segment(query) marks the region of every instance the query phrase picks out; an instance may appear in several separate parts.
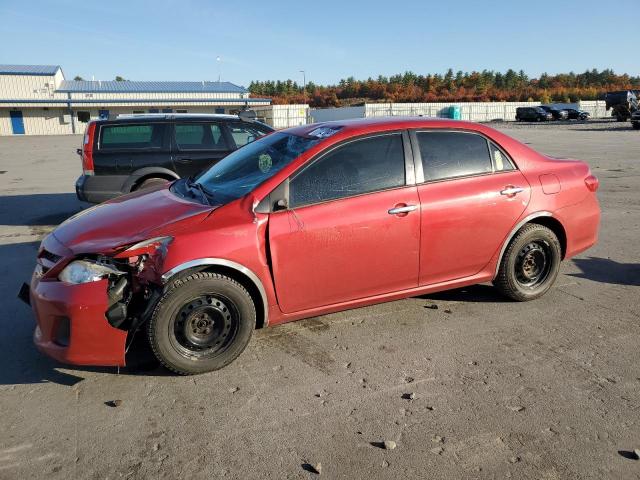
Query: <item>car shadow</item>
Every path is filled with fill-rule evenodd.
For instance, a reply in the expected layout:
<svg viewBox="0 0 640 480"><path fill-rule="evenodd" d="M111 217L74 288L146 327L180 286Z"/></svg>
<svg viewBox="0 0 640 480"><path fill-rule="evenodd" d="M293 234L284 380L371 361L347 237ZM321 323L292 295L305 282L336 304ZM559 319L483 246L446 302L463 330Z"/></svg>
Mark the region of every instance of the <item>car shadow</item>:
<svg viewBox="0 0 640 480"><path fill-rule="evenodd" d="M500 294L498 290L490 285L482 284L472 285L472 286L449 290L418 296L417 298L433 301L455 301L462 302L485 303L498 303L509 302L510 300Z"/></svg>
<svg viewBox="0 0 640 480"><path fill-rule="evenodd" d="M58 193L50 194L9 195L0 197L0 226L29 226L34 227L60 224L69 217L90 206L90 204L79 201L74 193Z"/></svg>
<svg viewBox="0 0 640 480"><path fill-rule="evenodd" d="M160 368L156 360L134 344L126 361L133 366L118 370L114 367L72 367L56 362L37 351L32 340L35 323L34 315L30 307L17 298L17 293L24 282L28 283L35 264L36 253L41 240L52 228L89 205L79 201L73 193L0 196L0 228L2 232L0 248L0 296L3 301L3 311L0 317L0 366L0 385L36 384L49 382L67 386L71 386L85 379L89 374L97 372L110 374L163 376L172 374L164 368ZM28 231L11 228L20 226L29 227ZM25 236L29 237L29 241L18 241ZM137 337L143 340L144 334Z"/></svg>
<svg viewBox="0 0 640 480"><path fill-rule="evenodd" d="M570 273L568 276L587 279L598 282L603 283L634 286L640 286L640 264L634 263L619 263L614 260L595 257L589 257L587 258L576 258L571 261L582 271L579 273Z"/></svg>

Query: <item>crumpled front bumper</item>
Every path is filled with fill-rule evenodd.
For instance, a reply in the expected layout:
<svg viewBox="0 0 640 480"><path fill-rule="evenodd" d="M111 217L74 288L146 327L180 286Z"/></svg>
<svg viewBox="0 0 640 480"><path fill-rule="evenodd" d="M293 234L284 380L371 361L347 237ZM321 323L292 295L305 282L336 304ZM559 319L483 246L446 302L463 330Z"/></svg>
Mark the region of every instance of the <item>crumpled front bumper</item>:
<svg viewBox="0 0 640 480"><path fill-rule="evenodd" d="M108 306L107 288L108 280L103 280L84 284L74 285L51 279L41 279L34 273L30 287L30 301L37 320L37 326L34 333L34 343L41 352L63 363L78 365L105 366L125 366L125 347L128 332L112 327L104 316Z"/></svg>

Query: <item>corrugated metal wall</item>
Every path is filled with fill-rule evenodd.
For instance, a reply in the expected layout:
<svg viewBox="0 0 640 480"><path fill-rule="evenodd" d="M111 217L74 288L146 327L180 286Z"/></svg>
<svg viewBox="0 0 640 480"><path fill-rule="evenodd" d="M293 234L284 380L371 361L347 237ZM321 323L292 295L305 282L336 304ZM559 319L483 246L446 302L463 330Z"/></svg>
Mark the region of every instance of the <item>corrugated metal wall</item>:
<svg viewBox="0 0 640 480"><path fill-rule="evenodd" d="M461 119L469 121L480 122L498 120L515 121L516 108L530 106L538 106L541 102L482 102L470 103L441 102L437 103L402 103L380 104L365 104L365 117L393 116L417 116L446 118L450 118L450 108L458 105L461 109Z"/></svg>
<svg viewBox="0 0 640 480"><path fill-rule="evenodd" d="M311 120L317 122L368 117L395 116L420 116L438 118L449 118L451 106L459 106L461 110L461 119L476 122L486 122L496 120L515 121L516 109L520 107L539 106L541 102L478 102L470 103L441 102L437 103L369 103L359 107L351 107L320 109L311 109L310 114ZM609 117L610 113L605 110L605 101L581 101L576 106L590 113L592 118L600 118Z"/></svg>

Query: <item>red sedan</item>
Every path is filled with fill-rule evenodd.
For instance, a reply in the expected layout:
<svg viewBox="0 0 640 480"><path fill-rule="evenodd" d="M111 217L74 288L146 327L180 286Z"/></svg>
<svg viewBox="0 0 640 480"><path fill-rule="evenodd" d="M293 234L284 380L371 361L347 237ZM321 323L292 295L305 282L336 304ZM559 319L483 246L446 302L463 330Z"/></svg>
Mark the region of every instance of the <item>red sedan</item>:
<svg viewBox="0 0 640 480"><path fill-rule="evenodd" d="M124 365L126 348L135 331L147 336L158 359L171 370L185 375L218 369L232 362L245 348L254 329L361 306L490 281L500 292L518 302L539 298L552 287L562 262L596 243L600 214L596 193L598 182L584 161L552 159L487 126L457 121L410 118L381 118L308 125L271 134L229 155L195 180L185 180L117 198L87 210L64 222L41 243L29 296L38 322L34 336L38 349L63 362L86 365Z"/></svg>

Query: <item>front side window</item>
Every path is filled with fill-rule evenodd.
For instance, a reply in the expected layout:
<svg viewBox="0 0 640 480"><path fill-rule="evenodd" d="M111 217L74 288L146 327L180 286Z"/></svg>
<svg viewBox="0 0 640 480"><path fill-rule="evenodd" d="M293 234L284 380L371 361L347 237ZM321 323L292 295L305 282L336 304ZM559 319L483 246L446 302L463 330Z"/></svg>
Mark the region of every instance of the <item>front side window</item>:
<svg viewBox="0 0 640 480"><path fill-rule="evenodd" d="M308 166L290 181L290 206L295 207L403 186L405 182L405 161L401 134L387 134L353 141L337 148Z"/></svg>
<svg viewBox="0 0 640 480"><path fill-rule="evenodd" d="M119 149L127 149L131 148L135 149L144 148L158 148L162 146L163 124L148 124L144 125L106 125L101 127L100 150Z"/></svg>
<svg viewBox="0 0 640 480"><path fill-rule="evenodd" d="M249 144L243 148L235 151L214 165L201 176L197 180L212 197L214 202L227 202L241 197L288 165L293 160L323 140L315 137L305 137L283 133L274 133Z"/></svg>
<svg viewBox="0 0 640 480"><path fill-rule="evenodd" d="M245 145L254 141L267 133L254 127L249 125L229 125L229 130L237 148L239 148Z"/></svg>
<svg viewBox="0 0 640 480"><path fill-rule="evenodd" d="M184 124L177 123L175 126L175 138L176 144L179 150L227 150L228 148L223 136L221 128L218 124L182 123Z"/></svg>
<svg viewBox="0 0 640 480"><path fill-rule="evenodd" d="M460 132L443 132L418 132L417 136L422 162L425 181L431 181L487 173L492 173L492 164L489 152L487 140L482 135Z"/></svg>

